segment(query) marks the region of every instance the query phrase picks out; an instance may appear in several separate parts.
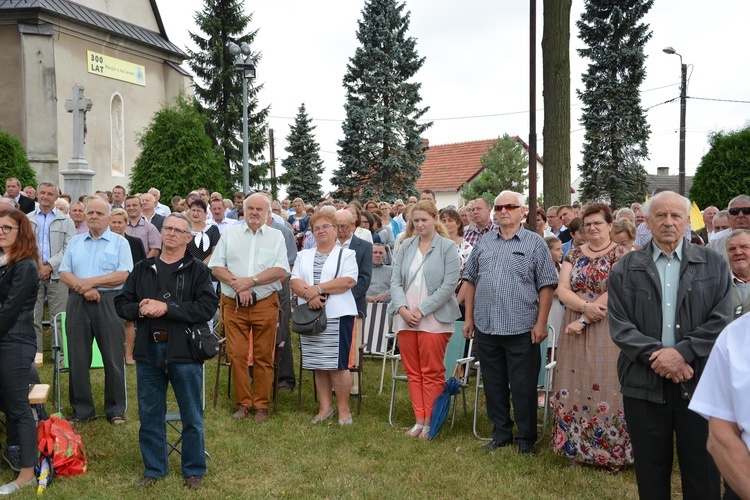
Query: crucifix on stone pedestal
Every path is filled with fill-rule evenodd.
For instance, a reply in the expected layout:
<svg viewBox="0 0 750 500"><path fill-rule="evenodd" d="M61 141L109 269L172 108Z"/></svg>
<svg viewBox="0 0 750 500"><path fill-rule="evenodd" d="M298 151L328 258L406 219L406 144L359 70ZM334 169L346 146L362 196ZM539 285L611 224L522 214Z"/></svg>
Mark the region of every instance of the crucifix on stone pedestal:
<svg viewBox="0 0 750 500"><path fill-rule="evenodd" d="M92 109L92 100L84 95L84 87L77 83L73 88L73 98L65 101L65 110L73 114L73 146L72 155L67 165L67 169L61 172L64 179L64 191L69 194L74 201L81 195L93 194L93 184L92 179L96 172L89 169L89 165L84 156L85 124L85 113Z"/></svg>

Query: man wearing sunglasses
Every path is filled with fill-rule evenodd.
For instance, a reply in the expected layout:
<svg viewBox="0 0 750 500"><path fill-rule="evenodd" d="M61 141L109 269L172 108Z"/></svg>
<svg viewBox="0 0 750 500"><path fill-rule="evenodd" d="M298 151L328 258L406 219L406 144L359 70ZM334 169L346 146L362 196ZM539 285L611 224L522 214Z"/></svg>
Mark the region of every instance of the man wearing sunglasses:
<svg viewBox="0 0 750 500"><path fill-rule="evenodd" d="M738 195L729 202L729 207L727 211L730 229L733 231L737 229L750 229L750 196L746 195ZM707 246L719 252L728 262L729 258L726 248L726 244L728 233L720 237L714 237Z"/></svg>
<svg viewBox="0 0 750 500"><path fill-rule="evenodd" d="M537 398L536 387L541 361L539 344L547 337L546 323L558 277L546 243L534 233L521 226L524 195L504 190L495 200L493 209L499 224L499 231L486 234L479 245L474 246L462 276L466 287L464 337L469 338L476 337L478 354L481 360L488 415L494 426L492 440L484 448L490 450L513 445L513 421L510 416L511 394L518 431L514 439L520 454L536 454L534 444L537 438Z"/></svg>

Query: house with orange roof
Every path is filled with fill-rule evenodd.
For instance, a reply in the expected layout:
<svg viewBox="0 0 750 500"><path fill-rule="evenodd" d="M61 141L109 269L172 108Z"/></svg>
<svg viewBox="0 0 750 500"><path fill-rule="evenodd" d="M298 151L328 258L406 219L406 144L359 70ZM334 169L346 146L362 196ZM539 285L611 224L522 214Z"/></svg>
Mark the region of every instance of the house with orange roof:
<svg viewBox="0 0 750 500"><path fill-rule="evenodd" d="M429 142L425 140L427 148L425 152L426 158L421 167L421 176L415 185L417 190L431 189L436 195L436 202L438 209L449 205L462 206L464 202L460 192L465 183L469 182L482 172L481 158L497 139L475 141L429 146ZM542 187L543 159L537 154L537 194L541 195ZM528 150L528 144L515 135L514 138ZM528 197L528 188L523 192Z"/></svg>

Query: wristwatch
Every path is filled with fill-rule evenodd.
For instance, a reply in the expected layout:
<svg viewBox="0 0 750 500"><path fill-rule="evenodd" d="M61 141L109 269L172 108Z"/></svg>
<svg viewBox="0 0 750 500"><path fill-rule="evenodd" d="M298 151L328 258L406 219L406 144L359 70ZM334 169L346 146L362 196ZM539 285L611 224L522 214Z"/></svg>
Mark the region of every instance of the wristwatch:
<svg viewBox="0 0 750 500"><path fill-rule="evenodd" d="M588 326L589 323L582 317L581 316L578 320L578 322L584 325L584 326Z"/></svg>
<svg viewBox="0 0 750 500"><path fill-rule="evenodd" d="M252 276L253 286L257 286L258 284L258 280L256 276Z"/></svg>
<svg viewBox="0 0 750 500"><path fill-rule="evenodd" d="M324 296L322 295L326 295L325 294L320 286L321 285L318 285L317 290L319 295Z"/></svg>

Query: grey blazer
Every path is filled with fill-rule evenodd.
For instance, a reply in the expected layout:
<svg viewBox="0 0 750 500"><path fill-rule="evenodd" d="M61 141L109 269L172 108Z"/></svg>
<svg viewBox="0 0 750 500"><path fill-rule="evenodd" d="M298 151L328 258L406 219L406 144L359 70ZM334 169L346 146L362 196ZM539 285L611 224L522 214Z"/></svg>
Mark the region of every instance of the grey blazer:
<svg viewBox="0 0 750 500"><path fill-rule="evenodd" d="M454 292L459 278L460 264L456 243L436 233L430 247L425 255L421 270L427 285L429 296L418 306L424 316L434 313L436 319L445 323L451 323L461 316L457 301ZM401 306L407 306L404 287L410 282L409 275L409 269L416 253L419 248L419 236L405 240L395 258L391 281L391 302L388 307L388 312L393 315L397 313Z"/></svg>

